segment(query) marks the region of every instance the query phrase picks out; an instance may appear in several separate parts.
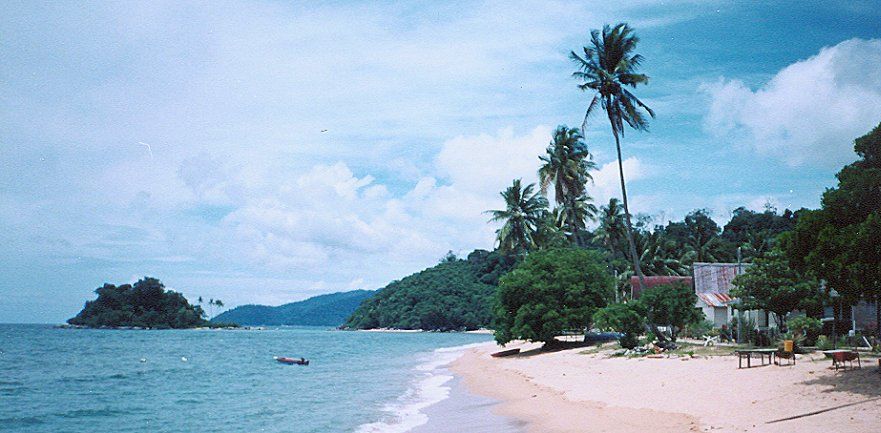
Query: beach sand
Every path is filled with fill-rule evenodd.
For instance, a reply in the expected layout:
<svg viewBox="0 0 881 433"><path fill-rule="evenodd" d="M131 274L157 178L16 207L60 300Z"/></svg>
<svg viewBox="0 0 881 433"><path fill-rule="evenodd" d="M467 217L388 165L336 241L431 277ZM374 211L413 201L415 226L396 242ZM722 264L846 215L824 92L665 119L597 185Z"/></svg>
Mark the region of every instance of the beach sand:
<svg viewBox="0 0 881 433"><path fill-rule="evenodd" d="M565 350L551 353L534 351L520 356L505 358L491 358L489 354L500 349L492 343L469 351L452 365L452 370L461 376L469 391L502 401L494 408L498 414L522 420L530 432L619 432L642 431L665 432L707 431L720 432L881 432L881 379L875 358L865 362L862 369L835 372L829 368L831 362L821 355L800 355L795 366L767 366L738 370L736 356L722 356L687 358L611 358L607 352L584 354L585 348ZM525 351L538 348L538 344L509 344L506 348L520 347ZM773 422L822 410L827 411L784 421ZM720 347L720 355L731 351Z"/></svg>

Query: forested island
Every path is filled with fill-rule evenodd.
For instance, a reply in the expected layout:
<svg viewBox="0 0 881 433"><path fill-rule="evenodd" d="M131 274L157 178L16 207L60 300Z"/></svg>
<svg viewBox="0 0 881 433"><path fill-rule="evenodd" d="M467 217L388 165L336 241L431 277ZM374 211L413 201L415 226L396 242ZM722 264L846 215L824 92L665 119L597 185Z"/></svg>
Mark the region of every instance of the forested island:
<svg viewBox="0 0 881 433"><path fill-rule="evenodd" d="M492 308L499 277L511 269L515 261L496 252L475 250L462 260L450 253L437 265L394 282L381 289L372 297L364 301L346 322L344 327L354 329L392 328L399 329L417 329L435 331L471 330L490 326L492 321Z"/></svg>
<svg viewBox="0 0 881 433"><path fill-rule="evenodd" d="M364 300L374 295L376 291L362 290L334 293L316 296L300 301L277 306L255 305L243 305L222 313L212 319L212 323L234 323L250 326L331 326L335 327L343 324L346 320Z"/></svg>
<svg viewBox="0 0 881 433"><path fill-rule="evenodd" d="M177 329L201 327L211 325L204 317L205 313L199 305L191 305L183 295L177 292L165 289L161 281L155 278L145 277L133 285L127 284L119 285L105 284L94 291L98 296L94 301L87 301L83 309L74 317L67 321L71 325L98 328L115 328L122 327L168 329Z"/></svg>

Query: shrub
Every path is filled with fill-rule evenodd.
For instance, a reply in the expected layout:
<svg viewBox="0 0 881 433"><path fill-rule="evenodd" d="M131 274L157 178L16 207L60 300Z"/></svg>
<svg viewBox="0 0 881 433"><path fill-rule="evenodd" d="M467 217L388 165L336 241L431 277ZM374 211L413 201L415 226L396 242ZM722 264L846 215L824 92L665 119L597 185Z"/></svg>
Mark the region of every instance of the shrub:
<svg viewBox="0 0 881 433"><path fill-rule="evenodd" d="M822 328L822 322L818 319L806 316L799 316L788 320L787 323L788 328L794 337L801 337L806 345L811 345L816 342L816 340Z"/></svg>
<svg viewBox="0 0 881 433"><path fill-rule="evenodd" d="M713 327L713 323L707 320L704 320L687 326L683 334L689 338L693 338L700 339L707 335L714 336L719 335L719 331Z"/></svg>
<svg viewBox="0 0 881 433"><path fill-rule="evenodd" d="M828 350L833 348L834 346L832 341L828 337L824 335L819 335L816 341L816 345L819 350Z"/></svg>
<svg viewBox="0 0 881 433"><path fill-rule="evenodd" d="M639 302L645 310L647 319L655 326L665 326L670 330L671 339L675 341L677 331L695 323L699 323L704 317L700 310L695 307L697 299L693 289L689 286L684 284L671 284L652 287L645 290L640 297Z"/></svg>
<svg viewBox="0 0 881 433"><path fill-rule="evenodd" d="M606 331L614 331L622 333L624 335L618 340L622 348L631 349L638 345L638 338L644 326L644 320L638 309L632 304L614 304L600 309L594 314L593 318L595 326L600 329Z"/></svg>

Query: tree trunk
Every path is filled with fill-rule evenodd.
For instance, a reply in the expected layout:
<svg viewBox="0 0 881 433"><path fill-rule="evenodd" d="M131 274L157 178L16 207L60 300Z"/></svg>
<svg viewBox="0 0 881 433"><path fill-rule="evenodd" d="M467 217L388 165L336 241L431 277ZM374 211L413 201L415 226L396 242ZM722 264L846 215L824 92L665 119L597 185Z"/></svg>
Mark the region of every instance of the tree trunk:
<svg viewBox="0 0 881 433"><path fill-rule="evenodd" d="M881 294L876 294L875 300L876 306L876 340L881 342Z"/></svg>
<svg viewBox="0 0 881 433"><path fill-rule="evenodd" d="M632 226L623 168L623 162L619 136L613 125L613 133L615 140L618 159L619 171L622 194L622 201L624 209L626 228L625 232L628 242L635 273L636 273L642 290L646 289L644 276L641 269L639 256L637 252L632 230ZM666 338L658 329L656 324L649 318L649 328L655 335L659 342L663 343L666 342Z"/></svg>

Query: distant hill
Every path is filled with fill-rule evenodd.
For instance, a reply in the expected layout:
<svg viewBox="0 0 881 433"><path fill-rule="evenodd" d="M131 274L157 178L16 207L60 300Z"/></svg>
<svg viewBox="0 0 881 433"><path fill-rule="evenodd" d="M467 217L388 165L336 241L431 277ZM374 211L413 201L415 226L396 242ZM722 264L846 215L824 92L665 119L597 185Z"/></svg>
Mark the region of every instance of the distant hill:
<svg viewBox="0 0 881 433"><path fill-rule="evenodd" d="M492 306L499 278L513 266L513 260L505 258L494 252L478 250L471 253L466 260L450 258L437 265L389 284L361 304L346 322L345 327L357 329L386 328L436 330L446 331L455 330L468 330L491 326Z"/></svg>
<svg viewBox="0 0 881 433"><path fill-rule="evenodd" d="M344 323L361 302L373 295L376 291L360 290L315 296L302 301L285 304L280 306L246 305L240 306L220 314L214 318L211 322L233 323L250 326L269 326L292 325L315 326L338 326Z"/></svg>

